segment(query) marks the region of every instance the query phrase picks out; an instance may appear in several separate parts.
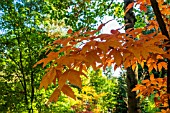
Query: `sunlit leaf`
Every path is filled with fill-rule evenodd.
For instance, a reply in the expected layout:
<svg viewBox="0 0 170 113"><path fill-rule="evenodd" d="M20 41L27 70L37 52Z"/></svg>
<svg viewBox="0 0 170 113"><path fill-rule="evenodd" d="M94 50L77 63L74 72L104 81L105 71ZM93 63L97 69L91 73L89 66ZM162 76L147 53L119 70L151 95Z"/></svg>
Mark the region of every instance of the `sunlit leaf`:
<svg viewBox="0 0 170 113"><path fill-rule="evenodd" d="M147 11L147 7L145 5L141 4L140 6L140 10L146 12Z"/></svg>
<svg viewBox="0 0 170 113"><path fill-rule="evenodd" d="M133 64L132 66L132 70L135 71L136 67L136 64Z"/></svg>
<svg viewBox="0 0 170 113"><path fill-rule="evenodd" d="M52 83L56 78L56 70L53 68L52 68L46 73L45 77L44 75L40 83L39 89L41 89L43 86L46 90L48 86L48 85Z"/></svg>
<svg viewBox="0 0 170 113"><path fill-rule="evenodd" d="M68 79L70 83L75 85L81 88L82 86L82 82L80 76L81 75L85 75L85 74L79 71L74 70L70 70L68 77Z"/></svg>
<svg viewBox="0 0 170 113"><path fill-rule="evenodd" d="M163 66L167 71L167 63L165 62L161 62L159 63L158 64L158 69L160 72Z"/></svg>
<svg viewBox="0 0 170 113"><path fill-rule="evenodd" d="M66 84L62 87L61 91L66 95L74 99L76 99L73 91L69 86L70 85L66 85Z"/></svg>
<svg viewBox="0 0 170 113"><path fill-rule="evenodd" d="M150 82L147 78L146 80L142 80L143 85L144 84Z"/></svg>
<svg viewBox="0 0 170 113"><path fill-rule="evenodd" d="M61 76L59 79L58 83L59 87L59 89L63 89L62 88L68 79L68 76L70 71L65 71Z"/></svg>
<svg viewBox="0 0 170 113"><path fill-rule="evenodd" d="M43 69L47 64L48 63L54 59L55 58L49 57L48 58L44 58L37 62L33 67L35 67L39 64L43 63Z"/></svg>
<svg viewBox="0 0 170 113"><path fill-rule="evenodd" d="M151 74L150 76L150 80L153 81L155 80L154 75L155 74Z"/></svg>
<svg viewBox="0 0 170 113"><path fill-rule="evenodd" d="M52 94L49 99L49 102L54 102L52 101L56 102L58 99L60 95L60 91L57 87Z"/></svg>
<svg viewBox="0 0 170 113"><path fill-rule="evenodd" d="M117 66L120 66L122 63L123 58L122 57L121 53L118 51L114 51L113 56L114 54L114 61L115 61Z"/></svg>

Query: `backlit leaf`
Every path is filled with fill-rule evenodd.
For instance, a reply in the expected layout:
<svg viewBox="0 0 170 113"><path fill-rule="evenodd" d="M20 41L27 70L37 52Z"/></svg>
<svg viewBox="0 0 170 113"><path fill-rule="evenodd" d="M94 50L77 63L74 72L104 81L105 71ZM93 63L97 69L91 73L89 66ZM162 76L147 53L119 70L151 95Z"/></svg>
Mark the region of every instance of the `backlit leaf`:
<svg viewBox="0 0 170 113"><path fill-rule="evenodd" d="M160 48L156 46L151 46L153 47L149 47L150 51L151 52L160 54L164 54L165 53L162 48Z"/></svg>
<svg viewBox="0 0 170 113"><path fill-rule="evenodd" d="M76 99L73 91L69 86L70 85L66 85L66 84L62 87L61 91L66 95L74 99Z"/></svg>
<svg viewBox="0 0 170 113"><path fill-rule="evenodd" d="M167 63L165 62L162 62L158 63L158 69L160 72L163 66L166 70L167 68Z"/></svg>
<svg viewBox="0 0 170 113"><path fill-rule="evenodd" d="M56 102L58 99L60 95L60 91L57 87L52 94L49 99L49 102L54 102L52 101Z"/></svg>
<svg viewBox="0 0 170 113"><path fill-rule="evenodd" d="M140 63L142 68L144 68L144 61L143 61Z"/></svg>
<svg viewBox="0 0 170 113"><path fill-rule="evenodd" d="M140 10L146 12L147 12L147 7L143 4L140 5Z"/></svg>
<svg viewBox="0 0 170 113"><path fill-rule="evenodd" d="M154 78L154 74L152 74L151 73L150 78L151 81L156 80Z"/></svg>
<svg viewBox="0 0 170 113"><path fill-rule="evenodd" d="M148 66L149 70L147 71L151 72L153 69L154 68L153 65Z"/></svg>
<svg viewBox="0 0 170 113"><path fill-rule="evenodd" d="M132 91L136 91L141 89L140 88L142 85L137 84L135 87L135 88L132 89Z"/></svg>
<svg viewBox="0 0 170 113"><path fill-rule="evenodd" d="M81 75L83 74L84 76L85 74L79 71L74 70L70 70L68 77L68 79L70 83L75 85L79 87L80 89L82 86L82 82L80 76Z"/></svg>
<svg viewBox="0 0 170 113"><path fill-rule="evenodd" d="M52 83L56 77L56 70L53 68L52 67L49 71L49 73L48 71L44 77L43 75L43 77L40 84L39 88L40 90L43 86L46 90L48 86L48 85Z"/></svg>
<svg viewBox="0 0 170 113"><path fill-rule="evenodd" d="M128 48L129 51L133 53L135 57L139 59L140 57L141 51L140 53L140 48L132 46Z"/></svg>
<svg viewBox="0 0 170 113"><path fill-rule="evenodd" d="M39 64L43 63L43 69L46 65L46 64L53 60L55 58L50 57L48 58L44 58L37 62L33 67L35 67Z"/></svg>
<svg viewBox="0 0 170 113"><path fill-rule="evenodd" d="M59 87L59 89L63 89L62 88L68 79L68 77L70 70L69 72L68 70L64 72L59 79L58 83Z"/></svg>
<svg viewBox="0 0 170 113"><path fill-rule="evenodd" d="M114 51L113 56L114 54L114 61L115 61L117 66L120 66L122 63L123 59L121 53L118 51Z"/></svg>
<svg viewBox="0 0 170 113"><path fill-rule="evenodd" d="M47 88L49 84L47 78L46 80L47 76L48 75L44 75L40 83L39 89L41 89L43 86L45 90L46 88L47 90Z"/></svg>
<svg viewBox="0 0 170 113"><path fill-rule="evenodd" d="M141 50L141 54L145 60L146 59L147 59L149 55L149 53L147 49L143 48L142 52Z"/></svg>
<svg viewBox="0 0 170 113"><path fill-rule="evenodd" d="M147 78L146 80L142 80L143 85L144 84L150 82Z"/></svg>
<svg viewBox="0 0 170 113"><path fill-rule="evenodd" d="M132 70L135 71L136 65L137 64L133 64L132 66Z"/></svg>

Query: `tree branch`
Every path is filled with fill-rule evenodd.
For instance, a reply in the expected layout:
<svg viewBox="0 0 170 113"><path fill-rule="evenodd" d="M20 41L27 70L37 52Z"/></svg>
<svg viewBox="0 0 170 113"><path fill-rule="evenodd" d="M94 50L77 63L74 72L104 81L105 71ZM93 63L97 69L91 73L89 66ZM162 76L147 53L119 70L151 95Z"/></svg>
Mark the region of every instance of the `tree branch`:
<svg viewBox="0 0 170 113"><path fill-rule="evenodd" d="M156 16L156 18L162 33L164 35L170 40L170 38L168 32L166 28L166 25L162 17L161 13L159 9L158 4L156 0L149 0L151 1L151 5Z"/></svg>
<svg viewBox="0 0 170 113"><path fill-rule="evenodd" d="M111 2L104 11L104 12L108 11L106 10L109 9L112 4L114 0L111 1Z"/></svg>

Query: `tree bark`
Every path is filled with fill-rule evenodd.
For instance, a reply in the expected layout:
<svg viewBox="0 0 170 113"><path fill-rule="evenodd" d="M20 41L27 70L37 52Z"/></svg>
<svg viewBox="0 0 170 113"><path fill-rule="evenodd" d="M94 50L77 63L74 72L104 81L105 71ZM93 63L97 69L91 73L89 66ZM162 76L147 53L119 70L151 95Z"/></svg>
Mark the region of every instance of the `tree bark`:
<svg viewBox="0 0 170 113"><path fill-rule="evenodd" d="M135 86L137 83L138 78L136 74L135 76L135 74L131 67L128 67L127 70L127 75L126 80L127 86L128 102L128 113L140 113L140 109L139 111L138 107L139 109L138 104L139 102L137 98L136 97L136 92L132 92L132 90ZM124 18L125 22L125 30L130 29L128 28L132 28L133 30L134 26L136 20L135 15L133 11L133 7L127 12L126 13ZM124 11L126 11L127 6L131 3L135 1L133 0L124 0Z"/></svg>
<svg viewBox="0 0 170 113"><path fill-rule="evenodd" d="M136 92L132 92L132 90L135 86L137 83L137 77L131 67L128 67L127 70L127 76L126 81L127 87L128 101L128 113L140 113L139 110L138 104L139 100L139 99L136 98Z"/></svg>

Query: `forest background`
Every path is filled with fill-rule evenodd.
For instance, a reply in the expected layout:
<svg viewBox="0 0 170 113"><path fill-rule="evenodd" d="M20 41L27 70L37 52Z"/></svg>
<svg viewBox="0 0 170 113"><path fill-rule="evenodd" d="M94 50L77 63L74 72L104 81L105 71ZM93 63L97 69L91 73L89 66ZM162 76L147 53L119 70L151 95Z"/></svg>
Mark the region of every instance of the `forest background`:
<svg viewBox="0 0 170 113"><path fill-rule="evenodd" d="M127 111L130 113L146 113L165 112L169 110L169 95L170 91L168 87L168 74L170 69L168 64L169 60L169 49L170 2L167 0L139 0L135 1L131 0L124 0L123 2L111 0L99 0L95 1L91 0L73 0L75 1L59 0L1 0L0 3L0 77L0 111L5 112L34 112L80 113L126 113ZM114 25L109 28L104 28L111 23L110 21L105 23L101 20L107 16L116 21L123 27L117 29ZM122 70L119 77L113 77L113 71L118 67ZM107 29L109 33L102 34L102 29ZM127 32L118 32L124 30ZM43 66L38 64L43 63ZM130 103L130 100L135 101ZM80 75L85 75L80 77Z"/></svg>

